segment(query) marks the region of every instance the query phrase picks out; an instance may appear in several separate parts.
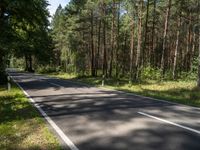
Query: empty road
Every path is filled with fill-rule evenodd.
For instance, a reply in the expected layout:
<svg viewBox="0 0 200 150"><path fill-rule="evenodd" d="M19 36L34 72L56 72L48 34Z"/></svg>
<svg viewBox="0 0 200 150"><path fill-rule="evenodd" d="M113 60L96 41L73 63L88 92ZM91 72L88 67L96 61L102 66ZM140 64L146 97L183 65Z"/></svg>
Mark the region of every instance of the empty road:
<svg viewBox="0 0 200 150"><path fill-rule="evenodd" d="M162 150L200 150L200 109L197 108L160 101L121 92L93 87L67 80L51 78L45 76L28 73L10 72L10 74L15 81L19 84L35 103L45 114L47 118L49 118L53 125L56 125L56 129L63 141L67 146L69 150L153 150L157 149Z"/></svg>

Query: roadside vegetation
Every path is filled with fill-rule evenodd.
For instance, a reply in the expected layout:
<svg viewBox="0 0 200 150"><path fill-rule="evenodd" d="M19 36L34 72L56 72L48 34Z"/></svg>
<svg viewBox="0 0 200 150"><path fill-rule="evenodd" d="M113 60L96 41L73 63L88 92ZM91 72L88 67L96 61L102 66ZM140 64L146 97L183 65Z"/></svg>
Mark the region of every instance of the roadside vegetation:
<svg viewBox="0 0 200 150"><path fill-rule="evenodd" d="M153 0L139 0L135 1L125 0L86 0L82 1L71 0L68 5L63 7L60 5L57 9L52 19L50 35L53 43L53 60L47 65L36 66L36 71L43 73L51 73L51 76L63 78L72 78L78 81L85 82L96 86L100 86L103 78L105 79L105 86L111 88L132 92L138 94L195 106L199 106L200 100L200 66L200 19L199 12L200 0L165 0L161 1Z"/></svg>
<svg viewBox="0 0 200 150"><path fill-rule="evenodd" d="M51 22L49 22L48 0L1 0L0 9L0 85L6 84L6 67L13 68L20 68L29 72L36 72L46 74L50 76L73 80L82 82L96 86L101 86L103 78L105 81L105 87L131 92L142 95L166 100L194 106L200 106L200 14L200 0L139 0L135 1L127 0L71 0L65 7L59 6L53 16ZM59 144L50 132L34 107L31 106L19 88L15 87L9 92L2 86L0 86L0 149L59 149Z"/></svg>
<svg viewBox="0 0 200 150"><path fill-rule="evenodd" d="M61 148L58 141L54 135L50 132L44 120L39 114L39 113L28 101L28 100L20 89L14 84L12 84L12 89L8 92L5 87L6 86L0 86L0 149L3 150L13 149L18 150L26 149L33 150L60 150Z"/></svg>
<svg viewBox="0 0 200 150"><path fill-rule="evenodd" d="M141 95L159 99L175 102L182 104L193 106L200 107L200 90L196 85L196 81L195 79L191 79L191 75L190 77L183 79L174 81L172 80L158 81L160 80L150 79L144 80L141 82L137 82L130 84L128 79L124 78L122 78L119 80L113 78L109 78L105 79L105 87L107 88L124 91L129 92L130 92ZM73 74L62 72L53 72L51 73L46 73L46 75L63 79L68 79L80 82L99 87L102 87L102 82L103 78L99 77L93 78L95 77L84 76L86 77L81 77L75 74Z"/></svg>

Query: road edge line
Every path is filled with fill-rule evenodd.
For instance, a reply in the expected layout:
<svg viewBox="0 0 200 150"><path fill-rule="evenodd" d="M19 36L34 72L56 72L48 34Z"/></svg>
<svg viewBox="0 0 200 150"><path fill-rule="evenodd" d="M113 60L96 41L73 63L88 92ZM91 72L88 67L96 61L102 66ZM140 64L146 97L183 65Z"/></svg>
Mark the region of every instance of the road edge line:
<svg viewBox="0 0 200 150"><path fill-rule="evenodd" d="M49 79L54 79L65 80L65 81L81 85L89 87L92 87L101 89L109 91L114 91L125 94L139 97L141 98L145 98L150 100L157 101L170 104L177 105L184 107L188 107L193 108L195 109L200 110L200 108L198 107L193 106L180 103L166 100L157 98L150 97L142 95L137 94L133 92L125 91L114 89L107 87L103 87L99 86L86 83L79 81L78 81L67 79L56 77L51 77L47 75L49 74L45 74L33 73L34 75L43 76Z"/></svg>
<svg viewBox="0 0 200 150"><path fill-rule="evenodd" d="M52 127L61 138L65 143L66 144L68 145L71 150L79 150L75 145L64 133L56 124L45 112L41 107L37 104L36 103L31 97L22 87L11 75L9 75L12 79L23 92L26 96L31 104L33 104L38 110L45 119Z"/></svg>
<svg viewBox="0 0 200 150"><path fill-rule="evenodd" d="M159 121L164 122L171 125L184 129L195 133L198 134L200 134L200 131L186 126L181 125L177 123L176 123L163 119L160 118L146 113L142 112L137 112L138 114L151 118Z"/></svg>
<svg viewBox="0 0 200 150"><path fill-rule="evenodd" d="M171 101L169 101L162 99L155 98L142 95L137 94L133 92L124 91L110 88L108 87L104 87L92 85L86 83L70 80L69 80L58 78L55 79L67 80L65 81L69 82L82 85L84 86L97 88L102 89L108 91L113 91L118 92L120 93L134 96L147 99L150 100L161 102L170 104L177 105L184 107L188 107L193 108L199 110L200 110L200 108L198 107L193 106L184 104Z"/></svg>

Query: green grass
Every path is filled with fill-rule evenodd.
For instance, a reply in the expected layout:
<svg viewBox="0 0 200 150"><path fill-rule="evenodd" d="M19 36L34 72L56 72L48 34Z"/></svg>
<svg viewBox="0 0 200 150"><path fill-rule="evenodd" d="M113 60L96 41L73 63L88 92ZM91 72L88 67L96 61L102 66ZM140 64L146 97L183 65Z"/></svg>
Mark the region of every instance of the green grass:
<svg viewBox="0 0 200 150"><path fill-rule="evenodd" d="M7 92L5 86L0 86L0 149L3 150L11 149L20 150L24 149L41 150L57 150L61 149L61 146L60 146L58 141L54 135L50 132L44 120L39 114L39 113L28 101L28 100L23 93L17 86L13 84L12 87L11 91Z"/></svg>
<svg viewBox="0 0 200 150"><path fill-rule="evenodd" d="M164 81L162 82L153 80L149 80L139 83L133 83L133 85L128 84L128 80L124 79L120 79L118 82L114 79L107 79L105 82L105 87L107 88L124 91L129 92L130 92L141 95L155 98L170 101L193 106L200 107L200 90L196 86L196 81L192 80L188 81ZM72 74L62 73L54 73L49 75L52 77L56 77L64 79L73 79L73 80L81 82L100 87L101 85L102 79L100 78L90 78L92 77L77 78L76 75Z"/></svg>
<svg viewBox="0 0 200 150"><path fill-rule="evenodd" d="M64 72L52 72L52 73L48 73L47 75L51 77L61 78L61 79L74 79L74 78L77 78L77 75L75 74L64 73ZM46 74L46 73L45 74Z"/></svg>

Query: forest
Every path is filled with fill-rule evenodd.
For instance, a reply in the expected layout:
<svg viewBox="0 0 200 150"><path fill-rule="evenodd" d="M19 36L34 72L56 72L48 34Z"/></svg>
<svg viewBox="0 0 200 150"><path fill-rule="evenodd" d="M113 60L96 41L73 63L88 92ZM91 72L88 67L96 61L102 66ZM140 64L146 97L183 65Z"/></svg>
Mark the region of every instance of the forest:
<svg viewBox="0 0 200 150"><path fill-rule="evenodd" d="M1 0L0 3L0 82L3 83L6 81L5 71L6 67L10 67L11 61L16 67L23 66L24 70L28 71L33 72L33 65L43 64L47 64L52 56L50 52L51 52L51 39L48 32L49 21L48 20L49 13L47 8L48 4L46 0L22 0L18 1L8 0Z"/></svg>
<svg viewBox="0 0 200 150"><path fill-rule="evenodd" d="M148 79L163 81L164 80L176 80L188 78L196 81L200 88L200 0L99 0L72 0L63 8L59 6L49 23L48 1L44 0L22 0L18 1L4 0L0 2L0 79L3 82L6 67L21 67L25 70L31 72L37 71L56 72L62 71L68 73L75 73L82 77L87 76L118 79L127 78L130 84Z"/></svg>
<svg viewBox="0 0 200 150"><path fill-rule="evenodd" d="M126 150L130 149L147 150L156 150L159 144L159 150L189 150L200 149L200 122L199 117L200 109L200 0L0 0L0 150L61 150L65 149L78 150Z"/></svg>

